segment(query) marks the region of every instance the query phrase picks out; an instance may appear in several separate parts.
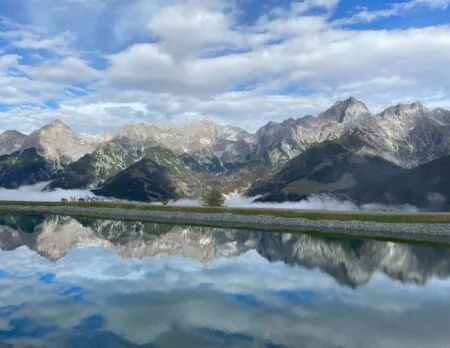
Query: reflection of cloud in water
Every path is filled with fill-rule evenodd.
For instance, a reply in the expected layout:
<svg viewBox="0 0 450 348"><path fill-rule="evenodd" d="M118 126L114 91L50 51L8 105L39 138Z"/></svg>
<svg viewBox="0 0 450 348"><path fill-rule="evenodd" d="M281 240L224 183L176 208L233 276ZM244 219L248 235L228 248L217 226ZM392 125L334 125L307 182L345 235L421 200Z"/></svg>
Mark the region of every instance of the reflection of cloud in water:
<svg viewBox="0 0 450 348"><path fill-rule="evenodd" d="M288 266L280 262L270 263L252 250L238 257L218 259L208 266L178 257L158 257L139 260L123 260L113 251L95 247L73 250L55 264L22 247L13 252L0 252L0 341L15 344L41 341L41 346L61 344L73 346L89 339L94 332L112 346L135 345L154 343L160 346L223 346L226 340L227 346L262 347L270 343L289 346L324 347L444 347L450 338L446 322L450 311L447 305L450 292L449 282L442 280L434 280L425 286L405 285L380 275L376 276L365 286L356 291L340 286L329 276L316 270Z"/></svg>

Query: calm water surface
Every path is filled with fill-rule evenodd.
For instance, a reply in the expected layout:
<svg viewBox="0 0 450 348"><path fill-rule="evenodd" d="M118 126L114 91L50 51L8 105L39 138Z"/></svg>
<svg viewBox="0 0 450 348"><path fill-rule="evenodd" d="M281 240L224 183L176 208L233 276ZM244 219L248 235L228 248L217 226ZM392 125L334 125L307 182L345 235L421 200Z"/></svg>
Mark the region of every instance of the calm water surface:
<svg viewBox="0 0 450 348"><path fill-rule="evenodd" d="M376 241L327 238L307 235L163 225L36 215L28 216L2 214L0 221L0 347L361 347L450 347L450 249Z"/></svg>

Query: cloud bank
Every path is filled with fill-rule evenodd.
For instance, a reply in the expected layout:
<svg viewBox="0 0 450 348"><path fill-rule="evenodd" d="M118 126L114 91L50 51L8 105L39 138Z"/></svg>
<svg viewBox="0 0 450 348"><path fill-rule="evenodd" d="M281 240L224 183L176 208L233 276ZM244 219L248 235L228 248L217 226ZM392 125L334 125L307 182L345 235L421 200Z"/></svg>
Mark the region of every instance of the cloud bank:
<svg viewBox="0 0 450 348"><path fill-rule="evenodd" d="M316 210L335 211L379 211L392 210L406 212L416 212L420 209L411 205L388 206L376 203L363 205L359 206L350 201L345 201L339 200L326 194L316 194L312 195L305 200L297 202L269 203L271 202L253 202L258 197L248 197L235 193L233 194L225 195L226 199L224 205L230 207L263 208L286 209ZM174 202L170 202L169 205L180 206L199 206L202 204L197 200L188 200L185 199Z"/></svg>
<svg viewBox="0 0 450 348"><path fill-rule="evenodd" d="M22 186L17 189L10 189L0 188L0 200L9 201L59 201L63 198L75 197L78 198L85 198L86 196L97 197L88 190L69 190L57 189L53 191L42 191L50 182L43 182L35 185L26 186Z"/></svg>
<svg viewBox="0 0 450 348"><path fill-rule="evenodd" d="M349 201L342 201L325 194L311 195L308 199L297 202L269 203L252 202L257 198L253 197L246 197L236 193L226 195L225 206L232 207L263 208L288 209L321 210L332 211L376 211L393 210L407 212L415 212L420 210L416 207L410 205L388 206L380 204L367 204L359 206ZM87 196L100 198L106 200L123 201L115 199L97 196L88 190L68 190L58 189L54 191L41 191L47 186L48 182L45 182L29 186L23 186L15 190L0 188L0 200L8 201L59 201L63 198L74 197L79 198L83 198ZM199 200L182 199L174 202L169 202L169 205L178 206L200 206L201 204Z"/></svg>

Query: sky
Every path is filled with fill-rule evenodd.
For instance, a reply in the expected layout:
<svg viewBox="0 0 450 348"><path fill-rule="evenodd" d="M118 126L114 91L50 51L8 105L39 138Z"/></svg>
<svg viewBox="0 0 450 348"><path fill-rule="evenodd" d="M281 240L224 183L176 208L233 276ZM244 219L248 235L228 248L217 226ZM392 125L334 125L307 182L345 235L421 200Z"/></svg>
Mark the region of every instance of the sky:
<svg viewBox="0 0 450 348"><path fill-rule="evenodd" d="M412 0L392 1L370 0L170 0L1 0L0 5L0 131L16 129L27 133L59 117L80 133L97 134L115 131L120 125L141 122L157 124L181 124L211 116L219 123L236 125L252 131L271 120L276 121L318 113L339 100L354 96L375 112L395 103L421 101L428 107L450 107L450 0Z"/></svg>

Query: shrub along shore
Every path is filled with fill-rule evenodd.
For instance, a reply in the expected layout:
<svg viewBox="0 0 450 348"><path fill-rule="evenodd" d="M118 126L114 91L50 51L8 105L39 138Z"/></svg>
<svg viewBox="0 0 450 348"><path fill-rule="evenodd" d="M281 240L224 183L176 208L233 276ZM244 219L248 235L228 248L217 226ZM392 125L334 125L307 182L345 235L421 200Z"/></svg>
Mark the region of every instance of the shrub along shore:
<svg viewBox="0 0 450 348"><path fill-rule="evenodd" d="M150 221L175 224L196 225L233 228L295 232L315 231L321 233L353 236L368 238L376 238L425 242L450 243L450 213L444 213L345 212L306 211L302 210L268 209L189 207L159 206L140 204L129 204L110 202L68 203L50 202L13 202L1 201L0 206L0 211L7 212L57 214L61 215L82 216L106 219Z"/></svg>

